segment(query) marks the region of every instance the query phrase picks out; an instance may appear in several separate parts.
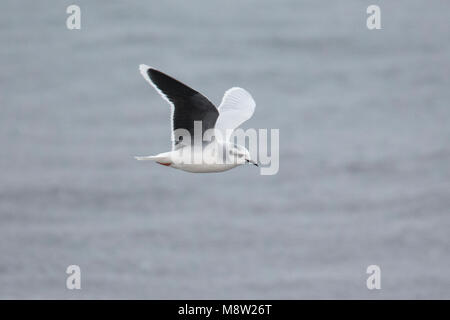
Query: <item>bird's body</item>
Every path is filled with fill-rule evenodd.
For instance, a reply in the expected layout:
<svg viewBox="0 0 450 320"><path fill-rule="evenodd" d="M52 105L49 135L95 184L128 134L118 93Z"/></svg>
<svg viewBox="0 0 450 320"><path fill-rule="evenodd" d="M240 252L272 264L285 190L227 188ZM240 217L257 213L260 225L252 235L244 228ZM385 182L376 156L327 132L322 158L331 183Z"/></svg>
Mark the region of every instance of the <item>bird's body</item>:
<svg viewBox="0 0 450 320"><path fill-rule="evenodd" d="M143 157L136 157L137 160L151 160L163 165L188 172L199 173L219 172L226 171L246 162L246 159L232 158L230 155L229 151L236 147L230 143L224 143L220 141L215 141L197 150L196 148L187 146L153 156Z"/></svg>
<svg viewBox="0 0 450 320"><path fill-rule="evenodd" d="M242 164L249 163L257 165L250 157L248 150L244 147L229 142L232 131L243 122L250 118L253 113L255 106L253 99L248 92L240 88L232 88L226 92L218 109L204 96L191 88L161 72L145 65L140 65L140 71L143 76L161 95L172 107L172 133L173 147L171 151L152 156L135 157L139 160L151 160L163 165L182 170L195 173L220 172L228 170ZM203 134L211 129L215 138L205 142L203 140ZM200 141L197 137L200 132Z"/></svg>

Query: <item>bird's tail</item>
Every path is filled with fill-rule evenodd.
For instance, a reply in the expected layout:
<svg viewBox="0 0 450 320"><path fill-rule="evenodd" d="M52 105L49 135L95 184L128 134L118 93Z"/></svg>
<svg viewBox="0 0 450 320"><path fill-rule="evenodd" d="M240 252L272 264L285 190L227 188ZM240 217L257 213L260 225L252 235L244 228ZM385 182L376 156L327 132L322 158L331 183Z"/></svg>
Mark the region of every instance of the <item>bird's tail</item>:
<svg viewBox="0 0 450 320"><path fill-rule="evenodd" d="M169 151L165 153L161 153L157 155L153 156L135 156L136 161L137 160L144 161L148 161L148 160L157 162L157 163L168 166L172 164L172 162Z"/></svg>
<svg viewBox="0 0 450 320"><path fill-rule="evenodd" d="M148 160L152 160L154 161L158 160L158 156L135 156L134 158L137 160L144 161Z"/></svg>

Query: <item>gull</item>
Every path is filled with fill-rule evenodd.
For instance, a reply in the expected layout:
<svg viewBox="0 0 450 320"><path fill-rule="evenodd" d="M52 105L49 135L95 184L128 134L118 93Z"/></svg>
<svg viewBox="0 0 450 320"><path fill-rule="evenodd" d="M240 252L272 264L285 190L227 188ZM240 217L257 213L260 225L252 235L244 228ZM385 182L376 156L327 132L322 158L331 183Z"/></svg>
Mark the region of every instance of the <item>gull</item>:
<svg viewBox="0 0 450 320"><path fill-rule="evenodd" d="M253 115L255 107L255 102L250 94L242 88L234 87L226 91L218 108L213 105L204 95L160 71L141 63L139 69L141 74L148 83L153 86L156 90L171 106L172 142L172 150L152 156L136 156L136 160L150 160L169 167L195 173L220 172L228 170L240 165L249 163L258 166L257 162L251 159L249 151L243 146L232 143L230 138L234 130ZM212 130L214 138L204 141L204 136L198 142L196 129L201 129L201 134ZM185 133L178 138L179 132Z"/></svg>

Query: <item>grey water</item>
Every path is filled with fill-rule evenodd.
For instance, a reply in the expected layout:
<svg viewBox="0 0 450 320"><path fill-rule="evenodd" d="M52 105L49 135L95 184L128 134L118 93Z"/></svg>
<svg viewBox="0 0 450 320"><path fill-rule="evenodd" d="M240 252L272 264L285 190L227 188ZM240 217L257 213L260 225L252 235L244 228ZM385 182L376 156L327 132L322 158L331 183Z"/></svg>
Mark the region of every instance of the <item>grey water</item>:
<svg viewBox="0 0 450 320"><path fill-rule="evenodd" d="M5 299L117 299L264 299L366 299L450 299L450 34L448 1L380 1L382 30L366 29L367 7L375 1L163 1L5 1L0 6L0 298ZM225 89L240 85L252 94L257 104L255 113L243 128L280 129L280 166L278 174L263 177L255 166L244 166L219 174L191 174L151 163L134 161L133 156L154 154L170 150L169 106L139 74L138 64L149 64L194 87L219 105ZM81 7L81 30L66 29L66 8L73 3ZM81 290L66 289L66 267L73 264L81 267ZM377 264L381 270L381 290L366 289L366 267Z"/></svg>

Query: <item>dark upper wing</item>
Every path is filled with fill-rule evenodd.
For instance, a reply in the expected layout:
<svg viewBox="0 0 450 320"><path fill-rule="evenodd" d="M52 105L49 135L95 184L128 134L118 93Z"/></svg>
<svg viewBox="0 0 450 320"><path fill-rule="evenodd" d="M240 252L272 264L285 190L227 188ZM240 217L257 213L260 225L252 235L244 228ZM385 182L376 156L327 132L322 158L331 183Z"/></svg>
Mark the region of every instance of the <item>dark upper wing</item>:
<svg viewBox="0 0 450 320"><path fill-rule="evenodd" d="M191 142L194 138L194 121L202 121L202 134L208 129L214 128L219 113L216 107L203 95L175 79L159 71L147 66L141 65L140 68L142 75L173 105L173 131L181 128L188 130L191 136Z"/></svg>

